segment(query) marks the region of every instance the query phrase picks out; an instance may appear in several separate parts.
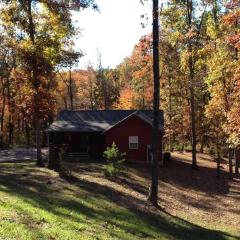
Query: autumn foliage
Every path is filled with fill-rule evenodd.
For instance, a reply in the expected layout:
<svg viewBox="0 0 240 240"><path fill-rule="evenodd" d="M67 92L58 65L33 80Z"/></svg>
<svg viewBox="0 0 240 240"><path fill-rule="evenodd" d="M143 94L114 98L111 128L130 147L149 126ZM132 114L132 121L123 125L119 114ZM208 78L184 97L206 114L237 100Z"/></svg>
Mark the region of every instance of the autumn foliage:
<svg viewBox="0 0 240 240"><path fill-rule="evenodd" d="M46 140L43 130L53 121L57 113L61 109L151 109L153 100L152 45L152 34L144 35L134 47L132 53L114 68L105 68L101 63L95 68L89 66L84 70L77 69L77 63L82 54L74 52L71 37L75 35L77 31L73 32L69 25L60 26L65 17L70 22L70 16L65 12L53 11L54 6L49 5L41 15L33 15L43 22L41 26L36 20L36 41L31 43L22 15L11 17L8 13L18 6L3 0L6 7L0 14L2 27L1 31L0 62L1 73L0 77L1 135L0 141L2 145L8 146L18 144L34 144L34 129L36 113L36 100L39 107L38 116L40 120L42 144ZM193 12L191 27L183 16L187 16L186 5L180 1L169 1L168 5L164 6L161 16L160 42L161 96L161 106L165 114L165 134L164 148L168 150L191 150L191 96L190 87L193 86L193 91L195 110L195 121L197 149L201 151L208 149L217 156L226 155L227 148L237 148L240 143L240 66L239 57L240 41L239 20L240 16L239 1L233 0L223 4L217 1L198 2L198 12L196 13L197 1L193 1ZM37 77L34 82L33 75L32 54L37 59L38 67L36 71ZM24 33L21 37L14 27L17 23ZM189 59L194 74L190 77Z"/></svg>

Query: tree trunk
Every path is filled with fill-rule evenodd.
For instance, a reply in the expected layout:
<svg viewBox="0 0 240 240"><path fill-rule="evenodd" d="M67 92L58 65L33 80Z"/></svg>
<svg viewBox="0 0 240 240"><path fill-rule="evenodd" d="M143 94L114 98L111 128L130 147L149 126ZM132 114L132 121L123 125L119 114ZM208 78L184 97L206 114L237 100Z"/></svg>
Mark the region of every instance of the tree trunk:
<svg viewBox="0 0 240 240"><path fill-rule="evenodd" d="M195 104L194 95L193 78L194 78L193 63L192 56L191 56L189 60L189 72L190 70L189 76L190 94L190 98L191 116L191 134L192 152L192 168L195 169L197 168L196 151L196 140L195 115ZM190 51L192 55L192 51L191 47L190 46Z"/></svg>
<svg viewBox="0 0 240 240"><path fill-rule="evenodd" d="M197 169L196 149L196 135L195 112L194 85L193 87L194 81L194 65L192 45L192 41L191 37L189 37L188 42L188 47L189 57L188 62L189 74L188 79L189 77L189 82L190 100L190 104L191 114L190 112L191 118L191 135L192 153L192 167L193 169ZM187 13L188 27L189 31L192 27L192 17L193 5L192 0L187 0Z"/></svg>
<svg viewBox="0 0 240 240"><path fill-rule="evenodd" d="M149 200L154 206L158 206L158 187L159 155L159 119L159 112L160 90L160 79L159 58L160 58L159 53L159 18L158 14L159 2L158 0L153 0L153 66L154 84L154 88L153 111L153 123L152 144L153 158L151 162L151 183L149 195Z"/></svg>
<svg viewBox="0 0 240 240"><path fill-rule="evenodd" d="M30 130L27 122L25 122L25 132L26 142L27 146L30 146Z"/></svg>
<svg viewBox="0 0 240 240"><path fill-rule="evenodd" d="M10 113L9 114L9 121L8 126L9 130L8 135L8 144L9 146L13 145L13 136L14 126L12 118L13 114L12 116L12 112Z"/></svg>
<svg viewBox="0 0 240 240"><path fill-rule="evenodd" d="M36 138L37 158L37 166L42 167L44 166L43 159L42 161L41 144L41 132L40 134L41 128L40 120L39 91L40 83L38 77L38 71L37 62L35 54L33 54L32 59L32 84L34 88L35 92L34 97L34 116L35 126ZM32 15L32 0L28 0L27 12L28 18L28 31L30 39L33 45L35 45L35 29L33 20Z"/></svg>
<svg viewBox="0 0 240 240"><path fill-rule="evenodd" d="M144 78L142 78L142 85L141 98L142 96L141 104L141 106L142 104L141 109L145 109L145 89Z"/></svg>
<svg viewBox="0 0 240 240"><path fill-rule="evenodd" d="M52 170L54 170L58 172L60 169L60 163L59 159L60 151L59 147L55 146L49 146L49 155L48 168Z"/></svg>
<svg viewBox="0 0 240 240"><path fill-rule="evenodd" d="M69 92L70 104L71 110L74 110L73 100L73 96L72 81L72 69L70 65L69 76Z"/></svg>
<svg viewBox="0 0 240 240"><path fill-rule="evenodd" d="M66 97L64 96L63 95L63 100L65 108L65 110L68 110L68 106Z"/></svg>
<svg viewBox="0 0 240 240"><path fill-rule="evenodd" d="M235 174L238 175L239 175L239 170L240 156L240 152L239 148L235 148Z"/></svg>
<svg viewBox="0 0 240 240"><path fill-rule="evenodd" d="M229 167L229 179L232 179L233 171L232 156L232 149L230 148L228 149L228 153Z"/></svg>
<svg viewBox="0 0 240 240"><path fill-rule="evenodd" d="M184 128L184 123L183 112L182 110L180 114L181 118L181 150L179 151L183 152L184 150L184 146L185 146L184 142L185 144ZM181 106L183 109L183 98L181 95Z"/></svg>
<svg viewBox="0 0 240 240"><path fill-rule="evenodd" d="M171 133L172 129L172 99L171 84L171 78L168 78L169 94L169 123L170 127L169 140L169 152L172 152L173 151L172 140L172 131Z"/></svg>
<svg viewBox="0 0 240 240"><path fill-rule="evenodd" d="M13 132L14 128L13 119L14 111L13 102L11 98L11 95L10 82L8 77L6 84L7 82L7 98L9 114L8 117L8 144L10 147L13 143Z"/></svg>
<svg viewBox="0 0 240 240"><path fill-rule="evenodd" d="M200 153L204 153L204 147L205 137L203 132L201 139L201 142Z"/></svg>
<svg viewBox="0 0 240 240"><path fill-rule="evenodd" d="M44 164L42 159L41 146L41 125L39 117L36 117L40 115L39 112L39 104L38 95L34 96L36 97L35 104L35 117L36 115L35 122L35 126L36 140L37 156L37 166L40 167L44 167Z"/></svg>
<svg viewBox="0 0 240 240"><path fill-rule="evenodd" d="M220 175L220 169L221 159L219 150L217 148L217 160L216 158L217 162L217 177L221 176Z"/></svg>
<svg viewBox="0 0 240 240"><path fill-rule="evenodd" d="M90 72L89 83L89 95L91 110L94 110L94 98L93 83L94 85L93 81L93 77L92 79L93 73L91 69L88 71Z"/></svg>
<svg viewBox="0 0 240 240"><path fill-rule="evenodd" d="M3 130L4 126L4 122L5 112L6 99L4 82L2 79L2 101L1 116L0 132L0 146L1 148L4 144L3 134L4 128Z"/></svg>
<svg viewBox="0 0 240 240"><path fill-rule="evenodd" d="M91 110L94 110L94 100L93 93L92 86L91 84L90 95L90 102Z"/></svg>
<svg viewBox="0 0 240 240"><path fill-rule="evenodd" d="M106 82L107 80L104 75L104 73L102 73L103 80L102 78L103 89L102 87L103 93L104 106L104 110L108 110L109 109L109 105L108 103L109 101L108 102L109 95L108 97L109 93L108 95L106 89L106 85L107 83Z"/></svg>

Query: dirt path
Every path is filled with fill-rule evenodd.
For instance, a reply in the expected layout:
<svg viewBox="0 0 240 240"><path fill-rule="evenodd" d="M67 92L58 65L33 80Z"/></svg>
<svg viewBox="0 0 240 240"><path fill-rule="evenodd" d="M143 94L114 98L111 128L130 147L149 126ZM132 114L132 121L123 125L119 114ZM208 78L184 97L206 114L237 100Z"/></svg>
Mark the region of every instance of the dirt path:
<svg viewBox="0 0 240 240"><path fill-rule="evenodd" d="M37 152L35 148L28 148L30 149L22 148L17 148L19 149L0 150L0 163L7 162L12 162L32 160L36 160ZM42 153L44 158L46 158L47 154L47 149L42 149Z"/></svg>

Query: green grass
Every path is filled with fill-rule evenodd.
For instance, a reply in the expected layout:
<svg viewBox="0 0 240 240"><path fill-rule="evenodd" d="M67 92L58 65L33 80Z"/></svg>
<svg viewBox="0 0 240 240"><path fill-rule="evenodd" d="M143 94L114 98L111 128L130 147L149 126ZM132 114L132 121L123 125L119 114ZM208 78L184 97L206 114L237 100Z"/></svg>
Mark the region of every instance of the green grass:
<svg viewBox="0 0 240 240"><path fill-rule="evenodd" d="M200 240L215 239L219 240L228 239L238 239L226 233L218 231L209 230L163 213L148 213L130 204L135 199L130 196L126 196L110 187L101 185L94 182L81 180L71 183L59 178L57 174L47 169L40 169L34 166L34 163L22 163L8 164L0 164L0 239L15 239L19 240L44 239L48 240L59 239L65 240L70 239L119 239L123 240L140 239L175 239ZM127 198L130 206L127 208L128 202L124 204L118 199Z"/></svg>

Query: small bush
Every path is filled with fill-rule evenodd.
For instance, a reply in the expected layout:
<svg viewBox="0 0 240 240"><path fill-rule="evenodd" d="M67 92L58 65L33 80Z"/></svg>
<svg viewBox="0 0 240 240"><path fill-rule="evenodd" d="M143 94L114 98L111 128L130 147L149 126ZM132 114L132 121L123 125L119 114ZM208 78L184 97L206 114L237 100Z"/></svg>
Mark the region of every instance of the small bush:
<svg viewBox="0 0 240 240"><path fill-rule="evenodd" d="M114 178L118 175L119 171L119 169L115 167L114 167L112 163L107 163L105 167L104 165L104 175L109 178Z"/></svg>
<svg viewBox="0 0 240 240"><path fill-rule="evenodd" d="M119 150L114 142L113 143L111 147L106 147L108 148L104 151L103 156L106 159L107 163L105 167L104 168L104 173L106 177L115 178L119 173L121 169L122 165L122 163L126 160L124 159L125 153L120 153Z"/></svg>

